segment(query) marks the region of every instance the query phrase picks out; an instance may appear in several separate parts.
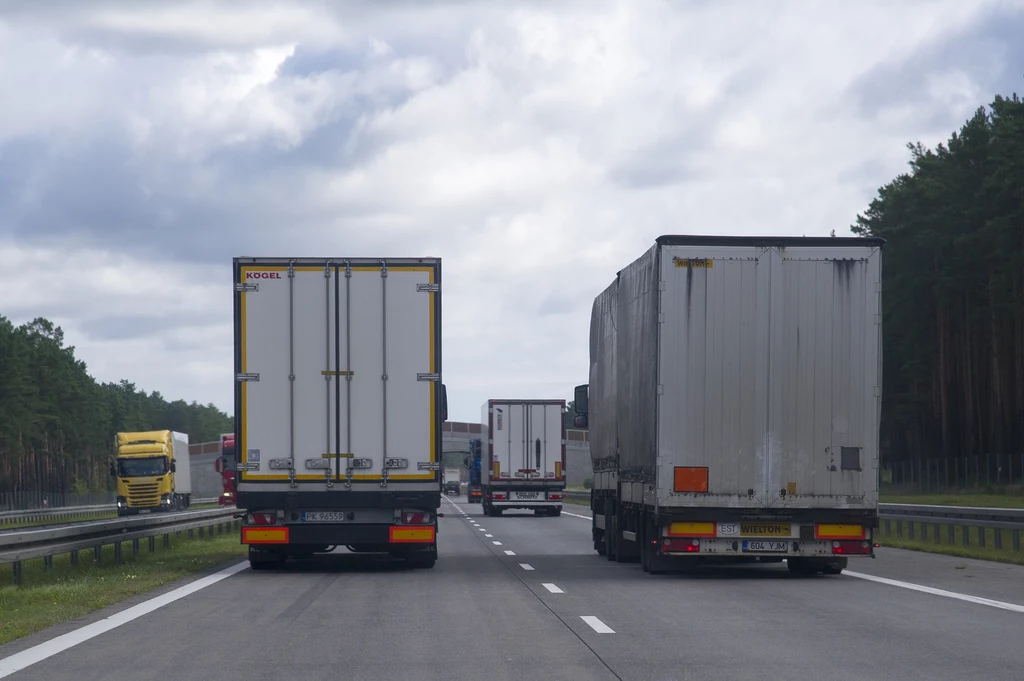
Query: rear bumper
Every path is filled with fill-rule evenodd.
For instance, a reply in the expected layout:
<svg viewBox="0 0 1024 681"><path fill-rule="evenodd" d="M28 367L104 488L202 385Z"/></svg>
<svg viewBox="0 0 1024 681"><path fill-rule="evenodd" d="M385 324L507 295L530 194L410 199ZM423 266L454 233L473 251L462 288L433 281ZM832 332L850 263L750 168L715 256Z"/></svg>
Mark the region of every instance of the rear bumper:
<svg viewBox="0 0 1024 681"><path fill-rule="evenodd" d="M498 501L490 500L488 503L495 508L522 509L547 508L562 508L563 505L561 501L538 500L534 501Z"/></svg>
<svg viewBox="0 0 1024 681"><path fill-rule="evenodd" d="M243 526L241 539L243 544L336 545L363 544L432 544L436 542L436 525L411 525L405 526L377 524L319 524L307 523L275 526Z"/></svg>

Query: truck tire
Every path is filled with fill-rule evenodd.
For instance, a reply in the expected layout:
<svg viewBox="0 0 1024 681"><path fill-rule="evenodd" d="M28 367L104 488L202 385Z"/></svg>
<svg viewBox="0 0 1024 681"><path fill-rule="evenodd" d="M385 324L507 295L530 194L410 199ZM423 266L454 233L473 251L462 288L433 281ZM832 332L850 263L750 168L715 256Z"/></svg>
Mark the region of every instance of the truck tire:
<svg viewBox="0 0 1024 681"><path fill-rule="evenodd" d="M419 551L411 553L406 556L406 562L409 567L416 569L430 569L434 567L437 557L436 545L434 545L431 550L423 551Z"/></svg>
<svg viewBox="0 0 1024 681"><path fill-rule="evenodd" d="M283 567L285 560L284 556L258 550L250 546L248 552L248 556L251 569L256 570L268 570Z"/></svg>
<svg viewBox="0 0 1024 681"><path fill-rule="evenodd" d="M822 566L821 569L822 574L827 575L839 575L848 565L848 559L844 557L832 560L826 560Z"/></svg>
<svg viewBox="0 0 1024 681"><path fill-rule="evenodd" d="M806 558L799 558L788 558L786 561L789 572L796 575L807 576L816 574L820 568L813 561Z"/></svg>
<svg viewBox="0 0 1024 681"><path fill-rule="evenodd" d="M618 526L614 512L614 504L612 499L606 499L604 507L605 532L604 535L605 552L606 559L610 562L616 562L618 545L617 536Z"/></svg>
<svg viewBox="0 0 1024 681"><path fill-rule="evenodd" d="M556 509L552 509L549 515L553 517L559 517L561 514L562 509L558 508L554 508Z"/></svg>

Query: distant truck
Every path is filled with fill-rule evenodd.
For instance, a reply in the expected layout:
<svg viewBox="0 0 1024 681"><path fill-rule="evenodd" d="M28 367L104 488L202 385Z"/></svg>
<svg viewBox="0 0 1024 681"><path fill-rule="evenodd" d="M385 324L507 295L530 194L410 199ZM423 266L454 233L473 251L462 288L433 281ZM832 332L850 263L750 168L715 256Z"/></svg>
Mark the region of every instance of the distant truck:
<svg viewBox="0 0 1024 681"><path fill-rule="evenodd" d="M221 434L220 445L220 453L214 468L221 474L222 482L222 491L218 499L218 504L222 506L230 506L235 504L235 480L237 473L236 469L237 461L235 445L235 434Z"/></svg>
<svg viewBox="0 0 1024 681"><path fill-rule="evenodd" d="M446 392L441 381L441 260L436 258L355 259L234 257L235 439L237 453L236 506L244 512L241 539L247 546L252 569L280 567L289 558L305 558L343 546L354 552L384 552L417 567L433 567L437 557L437 513L441 500L442 425L447 416Z"/></svg>
<svg viewBox="0 0 1024 681"><path fill-rule="evenodd" d="M878 461L881 372L881 239L865 238L666 236L624 270L594 302L590 335L590 383L575 390L576 425L588 428L594 478L591 496L593 545L598 553L618 562L640 560L644 570L657 573L702 562L786 562L791 572L839 574L853 557L873 557L873 533L878 524Z"/></svg>
<svg viewBox="0 0 1024 681"><path fill-rule="evenodd" d="M489 516L500 516L504 510L517 509L533 510L537 515L561 515L565 485L565 455L564 400L491 400L487 401L482 408L482 429L485 451L481 465L481 476L484 513Z"/></svg>
<svg viewBox="0 0 1024 681"><path fill-rule="evenodd" d="M461 475L461 468L444 468L444 493L450 495L458 496L461 492L461 483L460 479Z"/></svg>
<svg viewBox="0 0 1024 681"><path fill-rule="evenodd" d="M110 474L116 479L117 497L117 511L119 516L153 512L182 510L190 507L191 477L188 435L167 430L141 432L117 432L115 443L115 457L110 466Z"/></svg>
<svg viewBox="0 0 1024 681"><path fill-rule="evenodd" d="M481 439L475 438L469 441L470 452L465 461L468 473L466 489L467 503L482 503L483 494L481 480L481 464L482 452Z"/></svg>

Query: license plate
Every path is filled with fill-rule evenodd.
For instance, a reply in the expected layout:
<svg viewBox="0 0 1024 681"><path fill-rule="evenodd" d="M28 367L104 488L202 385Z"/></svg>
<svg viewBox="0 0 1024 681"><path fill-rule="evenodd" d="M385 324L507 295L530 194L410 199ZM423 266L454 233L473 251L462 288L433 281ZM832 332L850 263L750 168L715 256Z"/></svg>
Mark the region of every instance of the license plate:
<svg viewBox="0 0 1024 681"><path fill-rule="evenodd" d="M302 522L343 522L346 520L346 516L345 512L302 512Z"/></svg>
<svg viewBox="0 0 1024 681"><path fill-rule="evenodd" d="M744 540L742 547L743 552L763 552L784 553L788 552L788 542L780 541L764 541Z"/></svg>
<svg viewBox="0 0 1024 681"><path fill-rule="evenodd" d="M516 492L514 497L518 500L534 500L538 499L538 492Z"/></svg>

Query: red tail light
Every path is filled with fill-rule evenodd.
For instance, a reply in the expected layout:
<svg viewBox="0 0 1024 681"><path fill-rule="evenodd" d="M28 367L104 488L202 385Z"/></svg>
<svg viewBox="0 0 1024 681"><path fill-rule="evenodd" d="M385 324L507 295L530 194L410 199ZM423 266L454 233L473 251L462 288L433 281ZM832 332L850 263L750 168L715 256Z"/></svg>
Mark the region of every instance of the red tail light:
<svg viewBox="0 0 1024 681"><path fill-rule="evenodd" d="M562 498L562 494L558 493L549 493L549 499L552 500L561 500Z"/></svg>
<svg viewBox="0 0 1024 681"><path fill-rule="evenodd" d="M856 541L847 540L843 541L832 541L832 553L838 555L863 555L871 553L871 543L867 541Z"/></svg>
<svg viewBox="0 0 1024 681"><path fill-rule="evenodd" d="M506 498L506 494L504 493L494 493L493 498L496 500L505 500Z"/></svg>
<svg viewBox="0 0 1024 681"><path fill-rule="evenodd" d="M430 524L433 519L431 512L417 511L403 511L401 517L401 523L406 525L419 524Z"/></svg>
<svg viewBox="0 0 1024 681"><path fill-rule="evenodd" d="M674 538L663 540L663 551L668 552L679 552L694 553L700 551L700 540L695 538Z"/></svg>
<svg viewBox="0 0 1024 681"><path fill-rule="evenodd" d="M277 513L272 513L260 512L258 513L250 513L247 517L247 524L252 525L274 525L277 521Z"/></svg>

